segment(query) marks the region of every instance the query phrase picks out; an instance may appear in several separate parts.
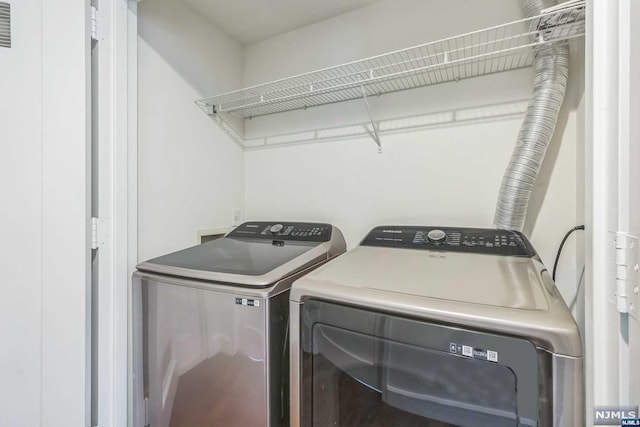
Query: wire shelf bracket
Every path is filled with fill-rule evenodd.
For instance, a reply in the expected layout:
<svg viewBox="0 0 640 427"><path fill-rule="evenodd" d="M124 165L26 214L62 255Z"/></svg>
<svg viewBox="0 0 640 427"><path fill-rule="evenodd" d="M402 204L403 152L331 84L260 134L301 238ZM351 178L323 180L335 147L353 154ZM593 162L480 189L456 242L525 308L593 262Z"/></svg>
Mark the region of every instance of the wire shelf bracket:
<svg viewBox="0 0 640 427"><path fill-rule="evenodd" d="M366 129L368 134L374 141L378 147L378 153L381 154L382 152L382 148L380 139L376 124L372 116L370 106L367 99L366 89L363 84L361 87L362 94L362 98L365 104L370 122L371 126L371 131L368 129Z"/></svg>
<svg viewBox="0 0 640 427"><path fill-rule="evenodd" d="M584 36L586 8L585 0L572 0L548 9L536 16L360 60L198 100L196 104L207 114L214 117L227 133L233 133L232 139L244 147L244 138L221 116L228 115L244 119L363 98L371 121L371 136L381 150L380 139L366 98L372 94L377 96L398 91L524 68L532 66L537 49L553 44L565 44L576 38Z"/></svg>

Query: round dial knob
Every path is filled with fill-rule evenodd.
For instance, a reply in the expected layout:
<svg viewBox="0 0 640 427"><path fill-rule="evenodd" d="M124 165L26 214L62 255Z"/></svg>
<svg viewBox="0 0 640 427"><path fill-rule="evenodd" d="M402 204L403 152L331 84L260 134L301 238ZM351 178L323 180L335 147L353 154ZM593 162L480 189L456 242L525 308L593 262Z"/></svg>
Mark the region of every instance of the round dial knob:
<svg viewBox="0 0 640 427"><path fill-rule="evenodd" d="M427 235L427 238L432 242L441 242L445 240L446 238L446 234L443 230L435 229L430 231Z"/></svg>
<svg viewBox="0 0 640 427"><path fill-rule="evenodd" d="M276 224L272 226L271 225L270 231L272 234L276 234L282 230L283 229L283 225L281 224Z"/></svg>

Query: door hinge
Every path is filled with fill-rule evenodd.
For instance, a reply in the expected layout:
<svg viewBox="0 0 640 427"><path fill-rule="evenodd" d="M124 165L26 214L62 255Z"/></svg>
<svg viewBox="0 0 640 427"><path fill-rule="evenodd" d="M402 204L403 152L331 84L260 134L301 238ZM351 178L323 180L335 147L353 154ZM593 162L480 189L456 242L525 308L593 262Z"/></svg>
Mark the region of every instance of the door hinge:
<svg viewBox="0 0 640 427"><path fill-rule="evenodd" d="M615 284L615 294L617 310L620 313L627 313L634 318L638 320L638 309L640 278L640 261L638 248L639 238L624 232L616 232L614 236Z"/></svg>
<svg viewBox="0 0 640 427"><path fill-rule="evenodd" d="M98 39L98 11L96 7L95 6L91 6L91 39L95 41L99 40Z"/></svg>
<svg viewBox="0 0 640 427"><path fill-rule="evenodd" d="M92 229L92 236L91 249L98 249L106 244L110 237L110 224L107 219L91 217Z"/></svg>

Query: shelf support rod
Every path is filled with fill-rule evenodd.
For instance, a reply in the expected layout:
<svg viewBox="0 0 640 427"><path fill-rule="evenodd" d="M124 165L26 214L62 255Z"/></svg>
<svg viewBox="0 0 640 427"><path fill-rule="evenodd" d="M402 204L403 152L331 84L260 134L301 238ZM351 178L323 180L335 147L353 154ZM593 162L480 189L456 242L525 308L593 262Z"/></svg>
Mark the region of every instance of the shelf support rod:
<svg viewBox="0 0 640 427"><path fill-rule="evenodd" d="M222 131L226 133L238 146L244 150L245 146L244 144L244 140L237 132L232 125L221 116L218 112L217 114L212 114L210 117L214 119Z"/></svg>
<svg viewBox="0 0 640 427"><path fill-rule="evenodd" d="M366 129L370 136L378 146L378 153L382 153L381 143L377 129L374 120L373 120L364 85L361 85L361 89L364 101L367 111L371 125L372 131Z"/></svg>

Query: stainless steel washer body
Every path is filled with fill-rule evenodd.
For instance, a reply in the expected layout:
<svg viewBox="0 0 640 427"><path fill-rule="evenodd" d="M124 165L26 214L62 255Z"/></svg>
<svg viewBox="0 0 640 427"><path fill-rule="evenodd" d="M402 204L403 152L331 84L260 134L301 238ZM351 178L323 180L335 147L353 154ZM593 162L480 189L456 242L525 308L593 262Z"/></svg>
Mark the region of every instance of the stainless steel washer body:
<svg viewBox="0 0 640 427"><path fill-rule="evenodd" d="M544 266L525 237L521 233L492 229L386 226L373 229L358 247L293 283L290 298L291 328L291 425L295 427L408 425L414 426L584 426L583 349L577 325Z"/></svg>
<svg viewBox="0 0 640 427"><path fill-rule="evenodd" d="M329 224L281 222L248 222L239 226L222 238L141 263L133 277L133 337L132 398L134 427L252 426L261 427L277 427L288 425L288 298L290 285L296 279L345 251L345 243L341 231Z"/></svg>

